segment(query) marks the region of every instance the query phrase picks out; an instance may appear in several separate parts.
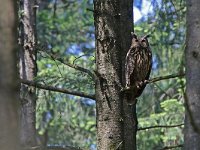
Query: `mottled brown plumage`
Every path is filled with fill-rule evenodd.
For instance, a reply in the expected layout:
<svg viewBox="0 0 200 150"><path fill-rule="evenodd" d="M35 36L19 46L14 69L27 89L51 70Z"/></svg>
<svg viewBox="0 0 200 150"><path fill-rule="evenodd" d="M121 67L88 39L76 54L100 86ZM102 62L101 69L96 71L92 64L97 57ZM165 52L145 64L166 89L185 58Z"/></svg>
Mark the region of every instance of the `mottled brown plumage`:
<svg viewBox="0 0 200 150"><path fill-rule="evenodd" d="M137 38L137 37L133 32L132 34L132 41L131 46L126 56L125 69L126 87L127 91L126 93L127 97L127 101L129 104L133 104L136 102L136 98L140 96L142 93L146 85L145 81L149 79L150 71L151 73L152 61L152 55L147 38L148 38L148 35L141 38Z"/></svg>

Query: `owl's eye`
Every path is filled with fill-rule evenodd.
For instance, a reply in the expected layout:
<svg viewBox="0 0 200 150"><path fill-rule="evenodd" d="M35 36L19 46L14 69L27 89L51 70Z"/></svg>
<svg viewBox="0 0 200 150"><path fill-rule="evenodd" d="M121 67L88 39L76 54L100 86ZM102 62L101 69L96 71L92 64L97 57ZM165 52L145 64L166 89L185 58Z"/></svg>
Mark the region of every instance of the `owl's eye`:
<svg viewBox="0 0 200 150"><path fill-rule="evenodd" d="M147 40L143 39L142 38L142 42L145 42Z"/></svg>
<svg viewBox="0 0 200 150"><path fill-rule="evenodd" d="M135 42L138 42L138 39L135 39Z"/></svg>

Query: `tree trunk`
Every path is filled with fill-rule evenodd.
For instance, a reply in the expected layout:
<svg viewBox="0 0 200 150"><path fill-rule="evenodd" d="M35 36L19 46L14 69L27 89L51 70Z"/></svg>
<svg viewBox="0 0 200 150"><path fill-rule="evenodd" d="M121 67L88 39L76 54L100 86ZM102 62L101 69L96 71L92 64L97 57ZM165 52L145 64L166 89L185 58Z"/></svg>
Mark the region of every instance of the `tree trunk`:
<svg viewBox="0 0 200 150"><path fill-rule="evenodd" d="M20 25L20 38L21 50L19 55L20 59L19 65L20 67L20 77L23 79L30 80L30 81L34 80L37 71L36 60L36 8L37 8L36 4L36 0L21 0L20 3L20 10L21 18L20 18L22 21ZM21 84L21 131L20 129L21 144L27 149L31 147L36 146L36 134L35 121L36 95L36 89L23 84Z"/></svg>
<svg viewBox="0 0 200 150"><path fill-rule="evenodd" d="M132 16L133 0L95 0L94 3L95 34L96 36L96 93L97 115L97 149L102 150L112 150L117 149L136 150L136 128L137 126L135 106L128 106L121 90L125 83L124 79L124 64L125 56L130 46L131 38L131 32L133 28L133 14Z"/></svg>
<svg viewBox="0 0 200 150"><path fill-rule="evenodd" d="M19 124L19 117L18 113L19 103L19 96L17 74L16 75L17 69L17 64L16 66L17 58L16 60L17 44L17 26L16 21L17 17L16 15L17 13L16 4L15 0L3 0L2 2L1 0L0 11L0 66L0 149L5 150L18 150L19 148L18 132Z"/></svg>
<svg viewBox="0 0 200 150"><path fill-rule="evenodd" d="M186 52L185 50L186 56L186 117L185 122L184 149L187 150L199 150L200 148L200 134L196 132L199 130L200 126L200 16L199 18L200 10L200 4L198 0L187 0L187 23L186 44Z"/></svg>
<svg viewBox="0 0 200 150"><path fill-rule="evenodd" d="M128 49L129 50L132 38L131 33L132 32L133 32L134 25L133 24L133 0L123 0L120 5L120 10L122 15L123 14L120 19L120 39L122 47L122 81L124 87L125 85L125 60ZM129 105L128 106L127 101L124 96L123 99L123 113L124 127L123 125L124 131L124 150L136 150L137 148L136 142L137 126L138 125L136 111L136 104L134 105Z"/></svg>

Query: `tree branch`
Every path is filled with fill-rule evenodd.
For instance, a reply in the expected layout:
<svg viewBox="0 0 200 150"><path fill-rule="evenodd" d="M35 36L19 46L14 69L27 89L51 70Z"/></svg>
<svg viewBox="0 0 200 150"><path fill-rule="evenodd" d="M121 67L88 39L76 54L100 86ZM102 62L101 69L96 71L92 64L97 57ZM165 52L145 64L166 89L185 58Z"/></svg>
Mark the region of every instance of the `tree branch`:
<svg viewBox="0 0 200 150"><path fill-rule="evenodd" d="M47 150L82 150L82 149L78 147L79 148L68 146L47 146Z"/></svg>
<svg viewBox="0 0 200 150"><path fill-rule="evenodd" d="M83 72L87 74L91 77L92 77L93 81L95 78L94 72L93 74L90 70L89 70L83 67L81 67L75 64L71 64L67 62L62 58L50 53L46 53L54 60L56 60L65 65L67 65L67 66L77 70Z"/></svg>
<svg viewBox="0 0 200 150"><path fill-rule="evenodd" d="M163 80L169 79L173 78L186 76L185 75L185 73L176 73L178 74L173 74L165 76L162 76L150 79L147 81L147 84L152 83Z"/></svg>
<svg viewBox="0 0 200 150"><path fill-rule="evenodd" d="M46 85L32 81L21 79L21 83L31 86L35 86L34 87L46 90L57 92L68 94L82 97L87 98L94 100L95 100L95 96L93 95L89 95L82 92L79 92L66 89L56 87L52 86Z"/></svg>
<svg viewBox="0 0 200 150"><path fill-rule="evenodd" d="M182 77L185 76L185 73L176 73L178 74L173 74L165 76L156 77L148 80L145 80L144 84L148 84L157 82L163 80L174 78L178 77ZM132 86L130 87L127 88L127 87L121 89L122 92L126 92L124 91L128 92L127 91L131 92L131 89L135 88Z"/></svg>
<svg viewBox="0 0 200 150"><path fill-rule="evenodd" d="M179 144L181 145L170 146L166 146L160 149L157 150L165 150L172 149L176 148L183 147L183 144Z"/></svg>
<svg viewBox="0 0 200 150"><path fill-rule="evenodd" d="M138 131L150 129L159 128L171 128L183 126L185 124L178 124L176 125L159 125L147 127L141 128L138 129Z"/></svg>

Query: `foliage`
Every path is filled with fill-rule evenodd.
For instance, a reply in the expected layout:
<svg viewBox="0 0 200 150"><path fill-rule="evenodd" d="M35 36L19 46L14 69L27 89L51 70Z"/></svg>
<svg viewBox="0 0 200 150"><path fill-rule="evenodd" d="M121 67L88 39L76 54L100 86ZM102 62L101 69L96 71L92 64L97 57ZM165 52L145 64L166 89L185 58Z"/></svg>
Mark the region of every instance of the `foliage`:
<svg viewBox="0 0 200 150"><path fill-rule="evenodd" d="M94 31L92 13L86 10L92 7L91 1L85 0L74 1L60 0L54 1L42 1L40 5L40 9L37 16L38 20L37 28L38 30L38 39L39 43L38 50L38 74L36 80L42 83L72 90L84 92L90 94L94 93L94 82L91 77L86 74L69 67L52 58L49 54L53 53L62 58L66 63L79 65L90 70L94 68L94 58L93 54L94 50ZM37 122L36 127L40 135L45 135L47 132L47 144L52 145L64 145L80 147L91 147L95 144L96 138L95 134L96 126L94 109L95 105L93 101L79 97L52 92L47 92L43 90L38 90L37 113Z"/></svg>
<svg viewBox="0 0 200 150"><path fill-rule="evenodd" d="M152 3L153 7L154 15L144 16L143 20L135 25L135 32L142 34L151 34L150 43L153 53L153 67L151 77L161 76L175 73L184 72L184 59L185 37L185 16L186 6L185 1L180 0L176 1L164 0L160 3ZM140 100L138 104L138 108L139 126L142 127L158 125L173 125L183 123L184 119L183 101L184 81L186 80L179 78L173 79L166 80L152 84L148 85ZM157 149L161 148L165 146L178 145L183 143L182 127L178 127L174 128L161 128L151 129L147 131L139 131L138 136L138 149L140 150L148 148L149 149Z"/></svg>
<svg viewBox="0 0 200 150"><path fill-rule="evenodd" d="M95 114L95 105L88 107L89 103L77 97L70 97L65 95L52 92L48 92L40 90L38 95L40 100L38 104L37 116L43 116L41 117L37 117L38 121L37 128L41 135L47 132L48 136L48 144L53 145L69 145L79 147L77 146L85 147L89 147L95 144L95 133L96 129Z"/></svg>
<svg viewBox="0 0 200 150"><path fill-rule="evenodd" d="M148 129L144 131L139 131L137 138L138 138L138 149L144 149L147 147L150 149L158 149L156 148L172 145L178 145L183 142L182 126L177 126L179 127L169 128L158 128ZM162 111L159 113L150 114L148 117L145 117L139 118L139 128L153 126L162 126L160 125L167 126L181 124L183 123L184 117L183 118L184 110L183 103L179 101L176 99L169 99L160 103L161 105Z"/></svg>

